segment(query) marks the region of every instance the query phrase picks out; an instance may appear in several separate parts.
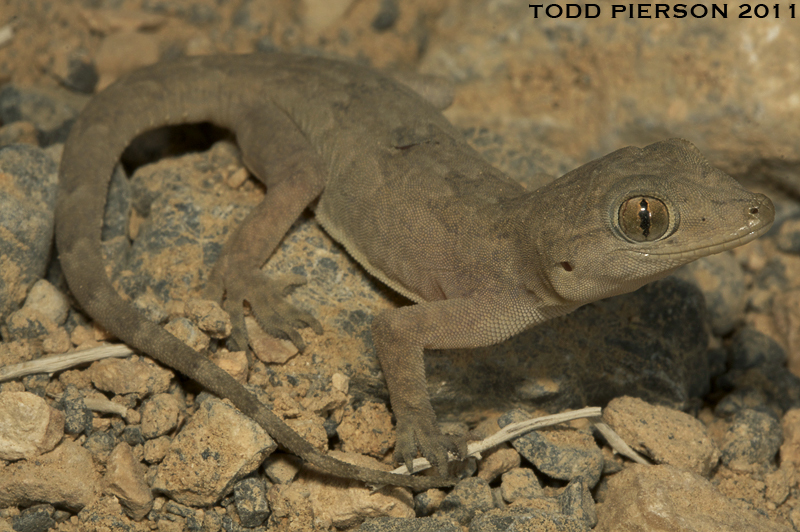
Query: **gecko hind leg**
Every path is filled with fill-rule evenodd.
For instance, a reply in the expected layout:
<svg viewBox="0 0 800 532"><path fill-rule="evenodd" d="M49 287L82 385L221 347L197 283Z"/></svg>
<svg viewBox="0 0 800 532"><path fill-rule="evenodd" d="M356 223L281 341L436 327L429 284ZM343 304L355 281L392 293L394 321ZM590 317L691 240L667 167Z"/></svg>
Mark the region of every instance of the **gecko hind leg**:
<svg viewBox="0 0 800 532"><path fill-rule="evenodd" d="M248 351L248 341L244 316L244 305L248 306L262 329L273 336L289 338L301 352L306 346L297 328L309 326L318 334L322 334L322 326L314 316L288 303L284 298L292 289L307 282L299 275L266 276L261 270L291 226L304 210L324 189L324 166L302 132L280 109L270 105L261 105L248 111L246 118L234 121L237 125L235 131L245 164L256 178L266 185L267 193L262 202L256 205L230 237L211 273L206 290L207 297L220 302L231 317L233 329L230 339L236 349Z"/></svg>

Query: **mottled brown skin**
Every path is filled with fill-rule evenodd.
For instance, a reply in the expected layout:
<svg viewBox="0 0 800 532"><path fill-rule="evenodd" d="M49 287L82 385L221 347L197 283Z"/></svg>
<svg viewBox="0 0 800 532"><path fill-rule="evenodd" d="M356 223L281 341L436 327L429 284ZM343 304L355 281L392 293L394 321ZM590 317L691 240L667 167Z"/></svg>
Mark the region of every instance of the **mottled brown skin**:
<svg viewBox="0 0 800 532"><path fill-rule="evenodd" d="M453 484L446 476L447 451L464 453L464 440L440 433L426 388L422 349L470 348L498 343L521 331L597 299L631 291L696 258L740 245L767 231L775 214L769 198L743 190L731 177L711 167L690 143L675 138L643 148L625 148L589 163L536 191L527 191L482 159L433 105L402 84L369 69L349 63L294 55L271 54L189 58L145 68L124 78L96 96L75 123L63 153L56 218L60 260L72 292L90 315L129 345L182 372L216 394L229 399L285 446L318 469L337 476L420 489ZM293 222L315 198L320 198L315 212L320 223L367 271L417 304L382 312L373 322L373 340L386 378L397 423L397 456L409 465L419 451L437 467L442 477L416 478L356 467L323 455L302 439L228 374L147 319L116 293L103 270L100 231L109 179L121 153L137 134L160 125L210 121L234 131L248 169L267 186L267 194L229 241L213 271L208 293L224 303L234 322L233 340L241 349L247 345L242 308L246 301L265 330L285 334L303 346L295 327L309 325L320 334L321 326L311 315L285 304L280 294L299 279L266 279L260 270ZM633 221L620 226L621 206L627 201L661 204L669 219L660 225L635 209Z"/></svg>

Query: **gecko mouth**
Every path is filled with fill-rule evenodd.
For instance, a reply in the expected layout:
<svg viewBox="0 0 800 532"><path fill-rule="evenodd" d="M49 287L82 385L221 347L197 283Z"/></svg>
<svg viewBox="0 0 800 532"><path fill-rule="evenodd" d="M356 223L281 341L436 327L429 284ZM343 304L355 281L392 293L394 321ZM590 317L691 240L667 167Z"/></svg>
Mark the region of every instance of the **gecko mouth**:
<svg viewBox="0 0 800 532"><path fill-rule="evenodd" d="M643 249L636 252L645 257L653 256L660 260L671 260L686 263L695 259L719 253L748 243L766 233L772 226L775 215L775 209L771 200L765 195L758 193L753 193L742 210L746 210L745 221L736 231L722 236L718 241L688 249L657 249L652 251Z"/></svg>
<svg viewBox="0 0 800 532"><path fill-rule="evenodd" d="M693 249L678 251L665 251L649 252L641 251L637 253L646 256L656 256L660 259L676 259L684 261L703 257L719 253L748 243L766 233L772 227L772 217L768 220L760 220L760 226L755 229L748 227L742 229L740 234L735 234L717 243Z"/></svg>

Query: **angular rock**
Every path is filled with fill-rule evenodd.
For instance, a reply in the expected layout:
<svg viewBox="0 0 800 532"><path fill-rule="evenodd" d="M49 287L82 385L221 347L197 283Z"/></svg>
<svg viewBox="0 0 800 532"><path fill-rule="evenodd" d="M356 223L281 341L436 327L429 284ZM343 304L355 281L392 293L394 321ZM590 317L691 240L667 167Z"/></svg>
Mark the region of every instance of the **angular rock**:
<svg viewBox="0 0 800 532"><path fill-rule="evenodd" d="M130 180L133 209L142 222L129 252L120 258L118 283L120 288L133 299L150 292L163 304L174 301L184 301L196 298L227 237L250 209L261 199L246 185L235 191L225 184L225 175L229 168L241 168L236 149L228 142L218 142L208 151L165 160L138 168Z"/></svg>
<svg viewBox="0 0 800 532"><path fill-rule="evenodd" d="M0 392L0 460L18 460L24 458L29 459L50 451L60 442L64 433L64 413L49 406L45 400L38 396L28 392Z"/></svg>
<svg viewBox="0 0 800 532"><path fill-rule="evenodd" d="M594 532L682 532L689 530L696 532L738 532L748 530L763 532L792 532L786 527L772 523L758 514L744 509L723 495L709 482L697 474L668 465L646 466L634 464L609 479L605 500L598 510L598 524Z"/></svg>
<svg viewBox="0 0 800 532"><path fill-rule="evenodd" d="M55 526L56 522L53 518L56 509L50 505L35 505L22 511L19 515L15 516L11 519L11 527L16 532L45 532Z"/></svg>
<svg viewBox="0 0 800 532"><path fill-rule="evenodd" d="M378 458L384 457L395 445L395 434L390 414L385 404L371 402L363 405L354 411L347 412L337 428L337 432L342 440L342 451L364 454Z"/></svg>
<svg viewBox="0 0 800 532"><path fill-rule="evenodd" d="M146 468L134 458L131 447L126 443L119 443L107 460L107 468L104 480L105 492L115 495L119 500L127 515L135 520L141 520L153 507L154 497L145 479Z"/></svg>
<svg viewBox="0 0 800 532"><path fill-rule="evenodd" d="M597 517L594 500L586 482L579 478L571 482L562 492L558 497L561 507L561 513L566 516L570 516L583 523L588 528L593 528L597 523Z"/></svg>
<svg viewBox="0 0 800 532"><path fill-rule="evenodd" d="M228 404L212 397L202 402L195 413L172 442L168 453L159 466L151 487L165 493L178 502L189 505L202 506L213 504L230 492L237 481L256 469L267 456L276 449L277 445L257 423Z"/></svg>
<svg viewBox="0 0 800 532"><path fill-rule="evenodd" d="M234 494L237 512L243 527L253 528L261 525L269 516L270 512L266 497L266 487L264 481L259 478L246 478L235 484L234 489Z"/></svg>
<svg viewBox="0 0 800 532"><path fill-rule="evenodd" d="M702 423L694 417L674 409L649 404L639 399L628 397L621 397L611 401L603 412L603 418L618 434L627 443L634 449L645 454L658 463L666 463L708 477L711 471L716 465L720 456L719 450Z"/></svg>
<svg viewBox="0 0 800 532"><path fill-rule="evenodd" d="M182 420L183 414L181 407L177 399L173 394L161 393L155 395L144 403L141 409L141 427L142 435L149 440L166 434L173 430L179 423Z"/></svg>
<svg viewBox="0 0 800 532"><path fill-rule="evenodd" d="M117 445L117 438L111 431L95 430L89 434L84 443L84 447L91 452L95 460L104 465Z"/></svg>
<svg viewBox="0 0 800 532"><path fill-rule="evenodd" d="M31 288L26 298L23 308L29 308L38 312L45 316L57 325L63 325L67 318L69 310L69 303L66 296L59 290L46 280L43 279L36 282Z"/></svg>
<svg viewBox="0 0 800 532"><path fill-rule="evenodd" d="M90 453L77 443L66 441L50 452L31 460L23 460L5 467L0 478L0 503L2 507L16 505L27 506L43 502L76 511L91 503L101 491L101 482Z"/></svg>
<svg viewBox="0 0 800 532"><path fill-rule="evenodd" d="M58 404L59 409L63 410L65 417L64 431L68 434L76 435L88 431L91 427L93 416L92 412L86 405L83 398L83 395L76 386L71 384L66 387Z"/></svg>
<svg viewBox="0 0 800 532"><path fill-rule="evenodd" d="M462 525L468 525L478 513L487 511L495 506L489 486L484 480L474 477L462 480L443 500L433 516L452 519Z"/></svg>
<svg viewBox="0 0 800 532"><path fill-rule="evenodd" d="M502 475L501 491L503 499L507 502L510 503L520 499L543 497L544 493L538 479L532 470L525 468L518 467L507 472Z"/></svg>
<svg viewBox="0 0 800 532"><path fill-rule="evenodd" d="M491 483L493 480L507 472L519 467L521 463L521 458L519 454L515 449L508 447L500 447L490 450L483 454L483 459L478 462L478 472L477 476Z"/></svg>
<svg viewBox="0 0 800 532"><path fill-rule="evenodd" d="M382 516L401 518L412 518L415 514L413 507L413 497L407 489L389 486L375 492L360 482L320 474L306 468L296 481L285 487L283 494L286 498L299 497L307 501L315 521L340 529L356 526L367 518ZM387 470L391 469L388 465L380 463L372 457L338 451L330 451L330 456L358 466L372 469Z"/></svg>

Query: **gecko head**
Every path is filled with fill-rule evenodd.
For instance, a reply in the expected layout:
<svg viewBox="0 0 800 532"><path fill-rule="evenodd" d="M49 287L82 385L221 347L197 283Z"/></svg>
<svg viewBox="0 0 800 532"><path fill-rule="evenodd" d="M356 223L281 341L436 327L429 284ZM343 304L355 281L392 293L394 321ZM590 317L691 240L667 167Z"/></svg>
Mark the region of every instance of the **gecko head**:
<svg viewBox="0 0 800 532"><path fill-rule="evenodd" d="M584 303L634 290L649 282L664 277L679 267L696 259L740 246L766 233L774 219L774 204L764 195L747 191L731 177L710 165L693 144L681 139L671 139L640 148L628 147L586 164L550 184L563 204L548 209L545 226L550 244L540 259L547 264L546 282L561 301Z"/></svg>

